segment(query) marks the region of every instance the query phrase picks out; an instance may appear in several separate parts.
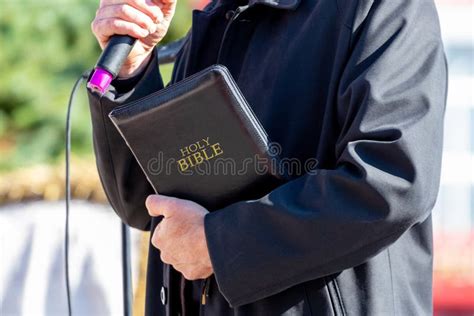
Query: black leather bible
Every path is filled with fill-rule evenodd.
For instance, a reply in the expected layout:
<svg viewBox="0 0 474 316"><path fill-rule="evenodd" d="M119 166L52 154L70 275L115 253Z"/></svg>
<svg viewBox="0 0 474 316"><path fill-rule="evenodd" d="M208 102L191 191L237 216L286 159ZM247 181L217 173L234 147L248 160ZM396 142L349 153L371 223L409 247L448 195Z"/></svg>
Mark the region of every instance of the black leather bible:
<svg viewBox="0 0 474 316"><path fill-rule="evenodd" d="M273 154L271 144L265 131L250 107L227 69L220 65L213 65L177 83L138 100L117 107L108 115L124 139L156 192L162 194L192 200L212 211L238 201L254 199L261 197L285 181L284 173L280 170L277 156Z"/></svg>

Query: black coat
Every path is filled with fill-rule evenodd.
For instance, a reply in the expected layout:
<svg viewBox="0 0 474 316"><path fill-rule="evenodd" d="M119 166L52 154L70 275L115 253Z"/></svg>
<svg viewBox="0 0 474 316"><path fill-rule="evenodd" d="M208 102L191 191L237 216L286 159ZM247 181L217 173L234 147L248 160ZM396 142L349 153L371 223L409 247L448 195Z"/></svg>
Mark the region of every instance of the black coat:
<svg viewBox="0 0 474 316"><path fill-rule="evenodd" d="M432 314L432 226L430 213L436 199L439 184L447 71L435 6L432 0L250 0L250 5L237 12L238 0L218 0L202 11L193 11L193 25L178 56L172 80L176 82L214 63L221 63L228 67L271 139L282 146L281 156L305 161L310 158L318 159L318 172L297 177L258 200L239 202L205 216L206 235L215 274L211 279L206 305L200 307L202 315L426 315ZM100 176L110 202L119 216L131 226L147 230L151 224L143 201L153 192L127 147L107 117L108 112L116 106L163 88L155 56L142 76L123 82L116 80L113 89L102 98L90 93L95 148ZM146 306L148 315L179 315L179 274L161 263L158 250L151 246L148 269ZM187 298L199 299L200 281L186 283Z"/></svg>

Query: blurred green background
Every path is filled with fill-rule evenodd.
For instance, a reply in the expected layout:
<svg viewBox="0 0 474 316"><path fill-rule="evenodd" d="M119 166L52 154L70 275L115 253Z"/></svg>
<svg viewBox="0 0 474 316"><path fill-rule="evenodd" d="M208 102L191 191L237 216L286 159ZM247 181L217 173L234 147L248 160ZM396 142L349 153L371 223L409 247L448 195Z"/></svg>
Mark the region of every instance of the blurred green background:
<svg viewBox="0 0 474 316"><path fill-rule="evenodd" d="M84 70L93 67L100 53L100 48L90 30L90 24L98 7L99 0L0 0L0 172L37 164L54 164L64 157L64 131L66 106L73 83ZM90 120L86 94L84 86L78 93L72 116L72 154L84 158L92 157L92 142ZM185 35L190 26L192 7L186 0L178 3L177 12L164 43L177 39ZM170 77L172 66L162 68L164 80Z"/></svg>

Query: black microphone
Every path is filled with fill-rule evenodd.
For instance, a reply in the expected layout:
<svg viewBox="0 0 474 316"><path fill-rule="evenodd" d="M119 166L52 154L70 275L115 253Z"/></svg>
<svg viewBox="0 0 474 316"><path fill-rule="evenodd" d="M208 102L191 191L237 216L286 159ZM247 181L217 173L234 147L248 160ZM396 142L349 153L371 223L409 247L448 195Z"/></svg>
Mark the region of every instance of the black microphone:
<svg viewBox="0 0 474 316"><path fill-rule="evenodd" d="M101 54L95 68L93 73L88 82L87 87L103 95L110 85L111 81L116 78L125 60L131 52L136 41L136 39L127 35L115 35L110 38L109 42Z"/></svg>

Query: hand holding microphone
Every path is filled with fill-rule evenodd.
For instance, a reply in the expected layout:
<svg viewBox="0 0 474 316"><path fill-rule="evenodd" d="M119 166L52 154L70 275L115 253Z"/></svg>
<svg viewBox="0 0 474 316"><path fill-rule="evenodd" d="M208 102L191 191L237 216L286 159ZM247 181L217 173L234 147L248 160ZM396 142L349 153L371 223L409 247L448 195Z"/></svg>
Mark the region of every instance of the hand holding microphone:
<svg viewBox="0 0 474 316"><path fill-rule="evenodd" d="M94 88L104 93L110 82L115 76L123 78L131 77L147 65L154 47L163 39L167 32L174 14L176 6L176 0L101 0L100 6L91 25L92 31L104 51L97 65L96 71L90 81L95 83ZM94 81L94 75L100 76L104 70L110 75L104 83L104 78ZM117 69L107 69L108 67Z"/></svg>

